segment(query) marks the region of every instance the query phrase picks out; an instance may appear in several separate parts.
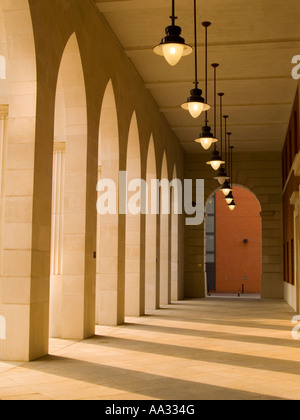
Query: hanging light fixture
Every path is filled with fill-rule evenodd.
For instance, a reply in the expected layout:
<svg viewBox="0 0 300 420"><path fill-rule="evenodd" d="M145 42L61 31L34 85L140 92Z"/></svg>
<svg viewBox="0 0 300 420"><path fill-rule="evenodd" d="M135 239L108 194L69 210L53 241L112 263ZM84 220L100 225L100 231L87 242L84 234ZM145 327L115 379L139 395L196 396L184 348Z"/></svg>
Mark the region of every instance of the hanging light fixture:
<svg viewBox="0 0 300 420"><path fill-rule="evenodd" d="M171 22L172 20L172 25L166 28L166 36L162 39L161 43L154 48L154 53L160 56L164 56L166 60L171 66L175 66L180 61L182 57L191 54L193 50L189 45L185 44L185 40L180 36L182 31L181 27L174 25L177 18L175 15L175 0L172 0L172 16L170 16Z"/></svg>
<svg viewBox="0 0 300 420"><path fill-rule="evenodd" d="M230 205L234 200L232 187L230 179L232 176L232 153L230 153L231 149L231 137L232 133L230 132L227 133L228 137L228 159L229 163L228 168L230 175L230 177L226 184L228 188L228 191L223 190L225 197L225 199L228 205ZM228 194L225 193L228 192Z"/></svg>
<svg viewBox="0 0 300 420"><path fill-rule="evenodd" d="M195 140L195 142L200 143L205 150L208 150L211 146L212 144L217 142L218 141L211 131L211 127L209 126L208 125L208 111L206 111L205 125L206 126L202 127L202 131L198 139ZM203 22L202 24L205 28L205 47L206 45L205 52L205 80L206 102L208 102L208 50L207 46L208 44L207 40L208 38L207 33L208 35L208 27L211 25L207 22ZM217 68L218 64L216 64L212 66L216 66L215 69ZM215 128L215 134L216 132L216 126Z"/></svg>
<svg viewBox="0 0 300 420"><path fill-rule="evenodd" d="M218 181L221 186L223 186L226 182L226 181L230 180L230 178L227 174L228 155L227 138L227 119L230 117L226 115L222 117L225 119L225 167L223 166L220 167L217 177L213 178L216 179Z"/></svg>
<svg viewBox="0 0 300 420"><path fill-rule="evenodd" d="M220 99L220 116L221 136L221 155L223 155L223 118L225 119L225 156L227 160L227 134L226 136L227 128L227 120L228 116L223 116L223 112L222 101L224 95L223 93L219 93ZM224 166L222 166L219 171L220 172L222 176L219 178L219 182L224 179L224 181L222 185L221 190L226 197L229 193L230 193L231 189L226 172ZM224 162L225 164L226 166L226 162Z"/></svg>
<svg viewBox="0 0 300 420"><path fill-rule="evenodd" d="M212 151L212 156L210 161L207 162L207 164L212 166L212 168L216 171L220 169L221 165L225 164L225 161L223 161L218 150L216 144L213 153ZM220 129L221 135L221 154L222 152L222 123L221 126L221 131ZM217 94L220 96L221 100L221 105L222 103L222 97L225 95L222 93ZM215 109L216 107L216 93L215 95ZM222 105L221 107L221 117L222 115Z"/></svg>
<svg viewBox="0 0 300 420"><path fill-rule="evenodd" d="M236 207L236 204L234 200L233 200L231 204L229 205L228 206L231 211L234 211Z"/></svg>
<svg viewBox="0 0 300 420"><path fill-rule="evenodd" d="M224 163L221 158L218 151L216 150L215 149L212 153L211 161L207 162L208 165L211 165L214 170L217 171L220 167Z"/></svg>
<svg viewBox="0 0 300 420"><path fill-rule="evenodd" d="M230 177L227 177L226 170L223 166L223 168L224 176L225 180L221 188L222 191L225 197L228 197L232 190L230 182ZM227 120L228 116L224 116L223 118L225 119L225 151L226 159L229 159L229 156L228 157L227 154ZM229 154L229 150L228 152L228 156ZM230 204L231 200L230 202L227 204Z"/></svg>
<svg viewBox="0 0 300 420"><path fill-rule="evenodd" d="M198 87L199 84L198 79L198 67L197 44L197 13L196 0L194 0L194 21L195 43L195 88L190 92L191 96L186 100L188 101L180 106L185 110L188 110L190 114L193 118L198 118L203 111L208 111L211 107L205 103L205 99L202 96L202 91ZM212 24L209 22L206 22L202 25L208 27Z"/></svg>
<svg viewBox="0 0 300 420"><path fill-rule="evenodd" d="M233 194L231 190L228 195L227 195L225 199L228 205L230 205L234 200Z"/></svg>
<svg viewBox="0 0 300 420"><path fill-rule="evenodd" d="M230 210L233 211L235 210L236 206L236 204L233 195L232 183L233 177L233 151L234 147L232 146L230 146L230 159L231 165L230 163L231 181L231 191L229 194L225 199L227 203ZM230 132L229 135L229 139L231 135L231 133Z"/></svg>
<svg viewBox="0 0 300 420"><path fill-rule="evenodd" d="M232 189L229 181L227 180L226 180L223 185L221 189L221 190L226 198L227 198L227 197L230 193L231 191L232 193Z"/></svg>

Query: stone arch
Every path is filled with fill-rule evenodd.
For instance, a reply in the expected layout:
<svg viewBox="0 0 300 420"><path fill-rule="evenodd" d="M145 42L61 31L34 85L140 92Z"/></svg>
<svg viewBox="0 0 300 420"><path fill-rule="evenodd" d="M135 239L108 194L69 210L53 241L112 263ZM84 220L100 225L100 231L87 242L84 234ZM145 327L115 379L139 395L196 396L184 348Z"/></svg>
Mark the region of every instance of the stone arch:
<svg viewBox="0 0 300 420"><path fill-rule="evenodd" d="M119 257L118 253L119 235L119 219L118 208L114 214L97 215L97 266L96 289L96 321L98 324L111 325L116 325L122 322L124 317L123 306L119 304L122 297L122 290L120 290L119 273ZM98 172L98 181L108 179L114 182L117 195L119 190L119 143L118 120L114 90L112 81L110 80L107 85L103 100L100 118L99 137Z"/></svg>
<svg viewBox="0 0 300 420"><path fill-rule="evenodd" d="M54 165L53 204L52 228L54 223L59 225L52 234L53 252L59 252L60 267L55 267L55 275L58 271L58 284L51 287L50 314L56 313L58 320L52 332L57 337L82 339L94 334L95 318L95 298L94 289L95 275L92 264L88 266L87 261L90 257L90 253L88 249L87 222L87 215L91 204L87 203L87 112L85 86L81 57L76 35L74 32L67 42L61 61L58 78L57 87L55 121ZM54 206L59 201L60 209ZM59 302L58 307L52 307Z"/></svg>
<svg viewBox="0 0 300 420"><path fill-rule="evenodd" d="M157 215L152 211L151 206L153 203L154 198L151 193L151 181L157 179L157 168L154 142L153 135L151 135L148 149L147 162L147 169L146 180L148 187L149 200L148 205L148 212L146 216L145 254L145 306L146 310L154 310L159 308L159 284L158 261L157 238Z"/></svg>
<svg viewBox="0 0 300 420"><path fill-rule="evenodd" d="M128 190L132 188L132 192L128 191L126 222L126 239L125 262L125 316L139 316L144 315L145 301L145 288L144 273L142 272L143 266L141 259L142 255L141 240L141 212L142 208L141 195L141 185L139 182L134 185L130 183L136 180L141 180L141 157L139 131L136 114L134 111L131 121L129 130L127 150L127 182ZM132 203L135 209L130 208Z"/></svg>
<svg viewBox="0 0 300 420"><path fill-rule="evenodd" d="M180 193L176 183L175 183L173 188L171 190L171 252L170 250L171 258L171 301L178 301L180 296L179 271L179 216L177 213L175 208L180 199L179 195ZM173 173L173 180L177 180L177 168L175 163Z"/></svg>
<svg viewBox="0 0 300 420"><path fill-rule="evenodd" d="M163 212L163 203L164 199L163 188L161 188L160 193L160 305L165 306L171 303L171 286L170 263L170 215ZM169 171L166 152L165 151L162 159L161 176L161 180L165 180L169 181Z"/></svg>

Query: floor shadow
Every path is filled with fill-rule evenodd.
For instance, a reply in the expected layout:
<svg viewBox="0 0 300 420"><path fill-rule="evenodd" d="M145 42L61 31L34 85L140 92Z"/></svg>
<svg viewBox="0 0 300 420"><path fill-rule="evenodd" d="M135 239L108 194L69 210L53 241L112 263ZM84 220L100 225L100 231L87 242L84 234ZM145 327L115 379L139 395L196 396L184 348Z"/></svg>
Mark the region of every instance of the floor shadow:
<svg viewBox="0 0 300 420"><path fill-rule="evenodd" d="M105 342L102 342L102 337L94 337L85 341L85 344L97 345L99 346L131 351L136 352L154 354L183 359L194 360L198 362L204 362L237 367L283 373L287 373L295 375L300 375L300 362L279 359L275 359L262 356L257 356L234 353L214 350L201 349L161 343L156 343L116 337L105 337Z"/></svg>
<svg viewBox="0 0 300 420"><path fill-rule="evenodd" d="M274 324L268 321L276 320L280 321L285 320L289 315L292 319L295 313L287 304L283 306L284 301L267 301L270 306L270 316L265 308L266 301L260 300L245 300L242 302L235 299L232 300L228 299L222 300L210 298L212 299L187 299L176 302L167 307L148 312L144 317L151 318L161 319L174 322L179 322L203 324L207 324L215 326L228 326L258 329L265 329L292 332L293 325L289 326ZM232 304L230 310L230 319L227 314L228 308L228 302ZM180 311L184 306L185 316L183 317L180 316ZM249 314L245 315L245 310L249 302ZM234 314L236 314L236 320L231 319ZM218 312L216 314L216 303ZM260 322L263 318L264 323ZM224 312L221 311L224 307ZM254 305L256 301L257 305ZM210 318L210 312L212 315Z"/></svg>
<svg viewBox="0 0 300 420"><path fill-rule="evenodd" d="M172 327L168 326L166 327L148 324L126 323L133 330L138 330L161 333L168 334L175 334L185 336L204 338L237 342L256 344L275 346L293 348L300 349L300 342L292 339L286 339L269 337L261 336L246 335L222 332L223 331L205 331L201 329L197 330Z"/></svg>
<svg viewBox="0 0 300 420"><path fill-rule="evenodd" d="M283 398L269 396L258 393L244 391L190 381L166 377L154 374L142 373L133 370L109 366L68 358L53 356L48 356L35 362L24 365L24 368L53 375L59 376L64 378L119 390L121 394L126 393L130 393L161 400L258 400L282 400ZM101 391L99 390L99 398L101 398ZM47 395L47 390L43 392ZM115 399L112 394L111 399Z"/></svg>

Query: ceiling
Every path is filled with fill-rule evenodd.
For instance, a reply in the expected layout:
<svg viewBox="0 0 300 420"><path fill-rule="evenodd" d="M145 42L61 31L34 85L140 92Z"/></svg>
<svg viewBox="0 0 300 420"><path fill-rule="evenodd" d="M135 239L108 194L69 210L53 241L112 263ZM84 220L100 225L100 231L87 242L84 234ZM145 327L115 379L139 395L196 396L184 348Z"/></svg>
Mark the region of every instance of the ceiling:
<svg viewBox="0 0 300 420"><path fill-rule="evenodd" d="M209 64L216 62L220 64L218 72L218 92L225 92L223 113L230 116L228 123L235 146L241 151L282 151L297 86L297 82L292 79L292 57L300 54L300 7L299 0L198 0L198 12L199 72L200 88L204 90L204 29L201 25L202 21L211 21L212 25L209 31L209 45L208 56ZM171 0L94 0L107 21L153 97L186 151L194 154L202 147L193 140L199 136L204 117L194 120L187 111L182 110L180 106L188 97L194 81L194 54L184 57L176 67L170 67L165 60L153 53L153 47L160 42L165 33L163 29L170 24ZM176 0L177 24L182 27L182 35L188 44L194 45L193 20L193 0ZM213 105L213 70L209 67L209 81L208 102ZM210 110L210 121L213 125L213 112Z"/></svg>

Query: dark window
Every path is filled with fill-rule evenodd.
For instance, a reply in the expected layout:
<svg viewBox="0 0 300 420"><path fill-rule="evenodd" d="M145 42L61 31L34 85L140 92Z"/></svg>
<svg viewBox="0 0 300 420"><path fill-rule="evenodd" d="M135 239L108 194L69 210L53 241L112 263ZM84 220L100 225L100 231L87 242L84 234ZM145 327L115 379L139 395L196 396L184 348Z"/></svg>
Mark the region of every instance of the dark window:
<svg viewBox="0 0 300 420"><path fill-rule="evenodd" d="M207 288L208 292L215 291L216 289L216 269L215 246L215 239L216 241L215 232L215 196L210 198L206 208L206 214L207 212L206 219L206 266L207 284Z"/></svg>

